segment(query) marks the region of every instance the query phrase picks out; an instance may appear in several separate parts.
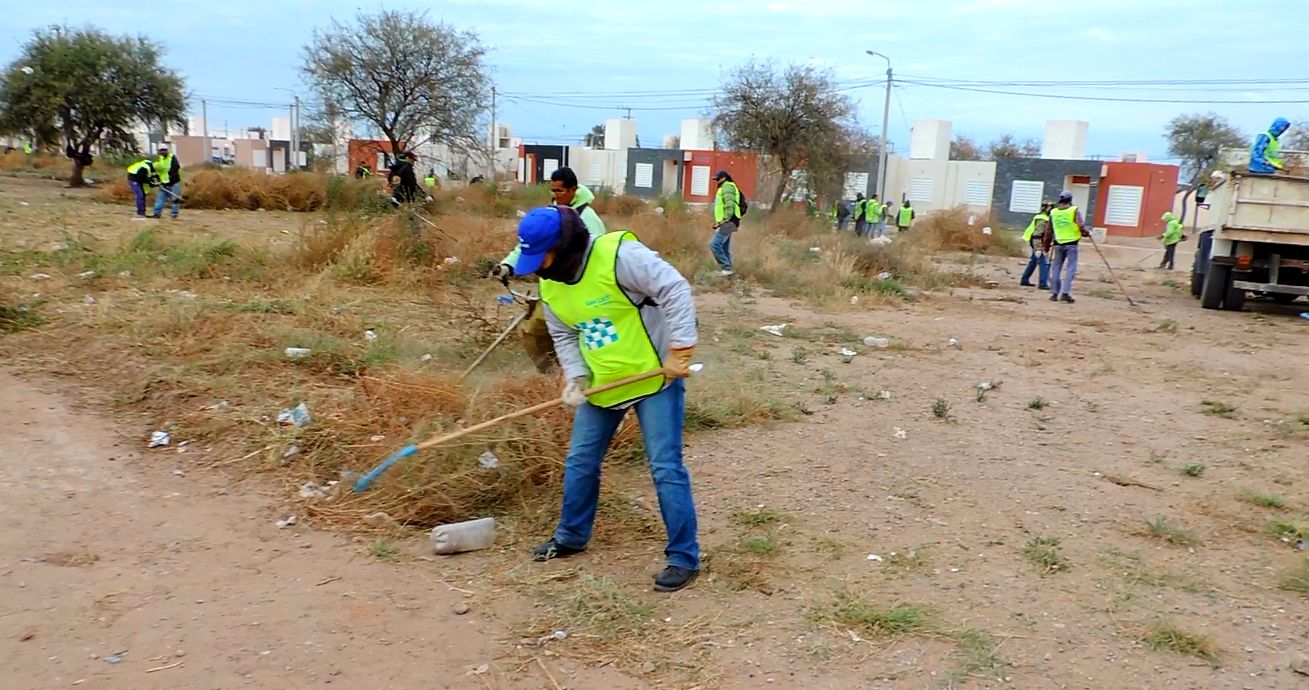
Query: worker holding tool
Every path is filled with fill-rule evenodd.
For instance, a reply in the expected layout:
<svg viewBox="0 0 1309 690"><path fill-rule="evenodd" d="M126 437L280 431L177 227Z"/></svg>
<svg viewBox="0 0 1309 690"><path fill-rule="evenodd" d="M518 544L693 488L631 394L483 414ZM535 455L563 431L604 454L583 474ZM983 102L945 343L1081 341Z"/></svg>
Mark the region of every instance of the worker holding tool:
<svg viewBox="0 0 1309 690"><path fill-rule="evenodd" d="M1185 239L1183 224L1170 212L1164 212L1162 219L1166 225L1165 230L1161 237L1165 250L1164 256L1159 266L1160 269L1174 270L1176 245Z"/></svg>
<svg viewBox="0 0 1309 690"><path fill-rule="evenodd" d="M179 218L181 199L181 166L175 155L171 154L167 144L161 144L158 149L158 153L153 163L154 173L159 181L158 185L159 189L154 205L152 218L160 219L166 202L171 200L170 218L175 221Z"/></svg>
<svg viewBox="0 0 1309 690"><path fill-rule="evenodd" d="M1274 174L1285 171L1285 166L1280 156L1280 136L1289 129L1290 123L1286 118L1277 117L1266 132L1257 135L1251 151L1251 158L1248 168L1249 172L1263 174Z"/></svg>
<svg viewBox="0 0 1309 690"><path fill-rule="evenodd" d="M1032 287L1030 280L1034 272L1039 269L1039 282L1038 289L1049 290L1049 259L1045 249L1046 245L1045 239L1050 227L1050 211L1054 205L1050 202L1044 201L1039 212L1032 219L1024 232L1023 238L1028 244L1031 255L1020 280L1020 286Z"/></svg>
<svg viewBox="0 0 1309 690"><path fill-rule="evenodd" d="M567 167L560 167L551 174L550 189L554 203L569 206L577 212L591 237L598 237L605 234L606 229L602 220L591 206L595 196L587 187L580 185L574 171ZM547 372L557 360L552 339L547 327L543 310L537 301L528 301L528 315L521 321L520 330L524 347L540 372ZM506 281L515 274L514 267L520 258L522 247L519 243L492 271L491 276Z"/></svg>
<svg viewBox="0 0 1309 690"><path fill-rule="evenodd" d="M129 185L135 197L136 213L136 219L146 219L146 203L148 191L154 181L158 181L155 175L153 165L149 158L145 158L130 165L126 168Z"/></svg>
<svg viewBox="0 0 1309 690"><path fill-rule="evenodd" d="M665 551L668 566L654 578L654 589L672 593L690 584L699 575L700 563L696 516L689 476L682 455L685 406L685 377L689 376L697 338L695 309L689 282L672 266L626 231L593 237L573 207L562 205L534 209L519 223L520 254L513 269L518 275L538 274L549 328L564 372L563 401L577 408L565 469L561 516L554 535L532 552L535 561L572 556L587 549L596 513L603 457L628 407L636 408L668 541ZM664 374L586 397L583 391L651 371Z"/></svg>
<svg viewBox="0 0 1309 690"><path fill-rule="evenodd" d="M1060 194L1057 205L1050 211L1051 224L1053 239L1052 294L1049 301L1062 301L1068 303L1076 303L1071 294L1072 285L1077 272L1078 260L1078 244L1081 238L1090 236L1086 229L1083 217L1077 207L1072 204L1072 193L1065 191Z"/></svg>
<svg viewBox="0 0 1309 690"><path fill-rule="evenodd" d="M413 202L418 196L419 187L414 167L416 156L412 151L404 151L399 154L388 169L388 181L393 190L392 203L397 206L403 203Z"/></svg>
<svg viewBox="0 0 1309 690"><path fill-rule="evenodd" d="M720 276L727 277L734 275L734 270L730 246L733 233L738 230L742 217L744 200L738 187L729 173L724 170L719 170L714 179L717 186L713 210L714 214L714 233L710 245L711 252L720 267Z"/></svg>

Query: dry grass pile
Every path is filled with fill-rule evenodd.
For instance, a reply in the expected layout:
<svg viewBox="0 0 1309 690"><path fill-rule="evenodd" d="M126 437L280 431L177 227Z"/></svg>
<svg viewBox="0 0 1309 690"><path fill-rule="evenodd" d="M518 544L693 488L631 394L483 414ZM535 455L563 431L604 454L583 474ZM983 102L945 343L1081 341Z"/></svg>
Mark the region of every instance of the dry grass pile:
<svg viewBox="0 0 1309 690"><path fill-rule="evenodd" d="M963 206L931 213L917 222L910 232L910 236L930 251L963 251L1008 256L1021 256L1023 252L1021 245L1012 234L1000 228L992 226L990 217L971 211ZM992 227L991 234L983 234L983 228Z"/></svg>
<svg viewBox="0 0 1309 690"><path fill-rule="evenodd" d="M20 150L15 150L0 155L0 171L17 171L32 170L66 174L71 172L71 161L65 157L59 156L38 154L29 156Z"/></svg>
<svg viewBox="0 0 1309 690"><path fill-rule="evenodd" d="M283 175L271 175L244 168L202 166L184 171L182 193L185 200L184 206L189 209L226 210L279 210L303 212L322 210L350 210L383 208L389 205L378 182L310 172L300 172ZM123 204L133 202L133 195L124 175L119 175L103 184L98 199L103 202Z"/></svg>

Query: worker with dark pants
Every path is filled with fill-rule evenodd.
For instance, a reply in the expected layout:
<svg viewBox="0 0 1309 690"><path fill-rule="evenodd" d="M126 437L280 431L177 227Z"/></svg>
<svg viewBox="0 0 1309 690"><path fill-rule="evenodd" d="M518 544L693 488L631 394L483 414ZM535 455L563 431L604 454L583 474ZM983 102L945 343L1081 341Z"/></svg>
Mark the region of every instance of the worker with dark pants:
<svg viewBox="0 0 1309 690"><path fill-rule="evenodd" d="M146 203L148 190L152 183L154 176L154 170L152 162L148 158L135 162L127 167L127 178L135 199L136 217L143 220L146 216Z"/></svg>
<svg viewBox="0 0 1309 690"><path fill-rule="evenodd" d="M1045 236L1050 230L1050 210L1054 205L1047 201L1042 204L1041 210L1034 216L1024 232L1023 238L1028 244L1031 255L1020 280L1020 286L1032 287L1030 280L1034 272L1039 269L1039 284L1038 289L1049 290L1049 276L1050 268L1048 256L1045 251Z"/></svg>
<svg viewBox="0 0 1309 690"><path fill-rule="evenodd" d="M1165 212L1162 219L1166 225L1165 230L1160 239L1165 247L1164 256L1159 266L1162 269L1173 270L1175 262L1175 256L1177 244L1184 240L1183 225L1171 212Z"/></svg>
<svg viewBox="0 0 1309 690"><path fill-rule="evenodd" d="M897 233L903 233L909 230L915 217L915 212L909 200L904 200L897 214Z"/></svg>
<svg viewBox="0 0 1309 690"><path fill-rule="evenodd" d="M1057 206L1050 212L1053 240L1052 293L1050 301L1061 301L1072 304L1076 301L1071 295L1072 286L1077 272L1078 260L1078 244L1081 238L1089 235L1085 228L1083 217L1077 207L1072 205L1072 194L1066 191L1060 194Z"/></svg>
<svg viewBox="0 0 1309 690"><path fill-rule="evenodd" d="M857 193L853 208L853 217L855 225L855 234L858 238L864 235L866 227L866 221L865 217L866 207L865 199L863 193Z"/></svg>
<svg viewBox="0 0 1309 690"><path fill-rule="evenodd" d="M549 327L564 375L563 401L576 408L569 452L564 465L563 497L559 521L552 537L533 550L533 561L543 561L575 555L588 548L599 499L601 466L612 439L629 408L635 408L667 537L666 566L653 580L656 591L677 592L695 580L700 570L700 551L690 477L683 460L683 433L685 417L685 384L697 340L695 308L690 284L677 270L627 232L613 232L594 239L574 209L562 205L531 210L518 225L521 252L514 269L518 275L538 274ZM662 370L664 374L588 396L585 391L638 375Z"/></svg>

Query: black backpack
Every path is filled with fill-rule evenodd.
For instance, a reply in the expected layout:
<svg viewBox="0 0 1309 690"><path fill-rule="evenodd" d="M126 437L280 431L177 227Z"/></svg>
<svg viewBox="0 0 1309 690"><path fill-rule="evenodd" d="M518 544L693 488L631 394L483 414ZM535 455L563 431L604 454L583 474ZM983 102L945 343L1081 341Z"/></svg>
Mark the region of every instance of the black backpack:
<svg viewBox="0 0 1309 690"><path fill-rule="evenodd" d="M748 211L749 205L744 194L737 186L738 196L738 202L739 210L738 221L744 218Z"/></svg>

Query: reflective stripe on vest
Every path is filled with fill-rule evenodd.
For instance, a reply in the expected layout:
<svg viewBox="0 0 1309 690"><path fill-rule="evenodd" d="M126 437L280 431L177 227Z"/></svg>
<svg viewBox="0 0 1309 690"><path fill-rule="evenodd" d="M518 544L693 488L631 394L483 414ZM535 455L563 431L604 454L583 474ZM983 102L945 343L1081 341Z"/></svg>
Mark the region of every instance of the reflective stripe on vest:
<svg viewBox="0 0 1309 690"><path fill-rule="evenodd" d="M616 264L618 248L622 242L637 239L631 232L619 231L602 235L593 241L582 278L574 285L542 279L540 283L541 297L555 315L577 333L579 346L590 373L589 386L593 388L639 374L659 369L662 365L660 357L646 330L638 308L616 282ZM591 396L588 402L599 407L612 407L657 393L663 388L664 378L657 377Z"/></svg>
<svg viewBox="0 0 1309 690"><path fill-rule="evenodd" d="M902 206L898 213L898 225L902 227L907 227L911 224L913 211L912 207L906 206Z"/></svg>
<svg viewBox="0 0 1309 690"><path fill-rule="evenodd" d="M1270 130L1267 134L1269 141L1265 151L1265 156L1268 162L1275 167L1281 168L1284 165L1279 156L1280 150L1280 141Z"/></svg>
<svg viewBox="0 0 1309 690"><path fill-rule="evenodd" d="M155 164L156 172L162 185L166 185L170 184L170 173L174 157L171 153L165 157L157 157Z"/></svg>
<svg viewBox="0 0 1309 690"><path fill-rule="evenodd" d="M1054 242L1058 244L1070 244L1079 241L1081 237L1081 231L1076 221L1077 207L1070 206L1066 208L1056 208L1051 211L1051 222L1054 232Z"/></svg>

